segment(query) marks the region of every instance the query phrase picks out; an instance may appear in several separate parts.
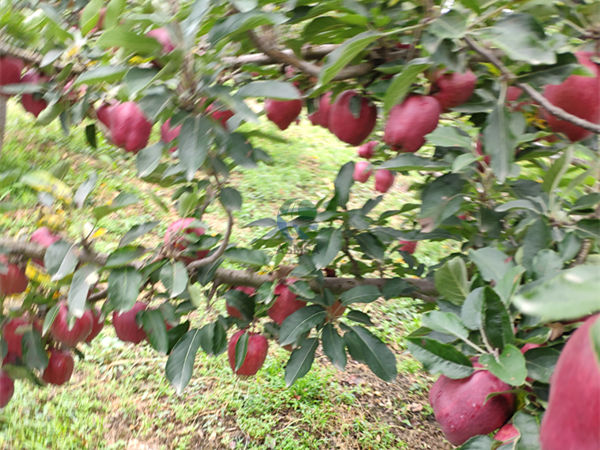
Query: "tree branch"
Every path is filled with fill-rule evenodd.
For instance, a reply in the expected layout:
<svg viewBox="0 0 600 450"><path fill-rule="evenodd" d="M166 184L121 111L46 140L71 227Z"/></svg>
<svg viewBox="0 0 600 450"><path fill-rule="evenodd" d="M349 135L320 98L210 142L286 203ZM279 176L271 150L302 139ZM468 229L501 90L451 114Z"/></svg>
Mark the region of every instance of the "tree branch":
<svg viewBox="0 0 600 450"><path fill-rule="evenodd" d="M228 246L233 226L234 221L231 212L227 209L225 209L228 217L227 228L222 242L219 248L212 254L206 257L192 262L187 266L188 270L193 270L197 268L204 267L214 263L222 256Z"/></svg>
<svg viewBox="0 0 600 450"><path fill-rule="evenodd" d="M600 124L595 124L565 111L549 102L546 98L527 83L517 83L515 84L522 89L533 99L537 102L552 115L600 135ZM475 40L466 35L465 41L473 50L484 57L500 70L503 75L510 81L516 80L517 76L510 71L492 52L478 44Z"/></svg>
<svg viewBox="0 0 600 450"><path fill-rule="evenodd" d="M278 60L264 53L253 53L234 57L226 57L222 59L224 63L233 67L240 66L246 64L266 65L278 63ZM301 57L307 60L316 59L320 59L340 46L337 44L322 44L324 45L312 46L306 46L301 49ZM283 49L282 53L294 55L293 51L289 49Z"/></svg>

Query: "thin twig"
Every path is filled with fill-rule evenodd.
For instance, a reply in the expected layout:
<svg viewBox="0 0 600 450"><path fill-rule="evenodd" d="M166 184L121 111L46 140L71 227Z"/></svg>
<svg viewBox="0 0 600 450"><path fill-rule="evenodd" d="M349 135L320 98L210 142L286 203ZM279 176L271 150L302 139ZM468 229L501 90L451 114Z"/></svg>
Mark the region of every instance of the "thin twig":
<svg viewBox="0 0 600 450"><path fill-rule="evenodd" d="M233 226L234 221L232 213L227 209L225 209L228 219L226 231L222 242L219 248L215 252L210 255L206 257L192 262L187 266L188 270L192 270L210 265L216 262L223 254L228 246Z"/></svg>

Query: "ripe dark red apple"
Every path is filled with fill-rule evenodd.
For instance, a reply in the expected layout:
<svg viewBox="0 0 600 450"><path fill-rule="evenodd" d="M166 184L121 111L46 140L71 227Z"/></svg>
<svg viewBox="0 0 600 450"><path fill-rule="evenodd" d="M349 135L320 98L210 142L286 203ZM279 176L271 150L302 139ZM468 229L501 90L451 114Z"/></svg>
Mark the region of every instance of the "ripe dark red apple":
<svg viewBox="0 0 600 450"><path fill-rule="evenodd" d="M136 153L147 145L151 133L152 125L146 118L143 112L135 102L126 102L115 105L109 111L110 124L109 128L111 140L115 145L124 149L129 152Z"/></svg>
<svg viewBox="0 0 600 450"><path fill-rule="evenodd" d="M0 264L6 267L6 273L0 273L0 295L9 296L19 294L25 291L28 285L28 279L26 276L24 271L17 265L13 263L9 263L7 257L4 255L0 255Z"/></svg>
<svg viewBox="0 0 600 450"><path fill-rule="evenodd" d="M24 109L33 114L37 118L42 111L47 107L47 102L38 94L28 93L30 94L22 94L21 98L21 102ZM26 83L41 84L47 82L49 78L40 74L33 70L30 70L22 77L21 82Z"/></svg>
<svg viewBox="0 0 600 450"><path fill-rule="evenodd" d="M388 191L391 187L393 185L395 176L392 172L386 169L378 169L375 173L375 189L379 192L384 193Z"/></svg>
<svg viewBox="0 0 600 450"><path fill-rule="evenodd" d="M189 226L196 220L193 218L181 218L170 224L166 231L164 238L164 244L178 252L184 252L187 248L189 244L186 236L191 235L202 236L205 232L204 228L200 227L193 227ZM200 250L196 252L195 257L189 256L180 256L179 259L188 264L195 260L204 258L208 254L209 250Z"/></svg>
<svg viewBox="0 0 600 450"><path fill-rule="evenodd" d="M9 355L14 355L22 358L22 340L24 329L30 325L30 321L22 316L17 318L13 318L4 324L2 331L3 338L7 344L7 350Z"/></svg>
<svg viewBox="0 0 600 450"><path fill-rule="evenodd" d="M543 95L553 104L574 115L593 123L600 123L600 67L590 59L594 54L590 52L575 52L578 62L591 70L596 75L591 77L572 75L558 85L547 85L544 90ZM555 132L562 132L573 142L578 141L590 136L592 132L566 121L557 118L543 109L542 113L550 128Z"/></svg>
<svg viewBox="0 0 600 450"><path fill-rule="evenodd" d="M239 339L247 331L241 330L233 335L228 345L228 357L230 366L236 375L245 376L250 376L256 374L263 365L267 355L268 349L268 341L263 335L255 333L249 333L246 356L242 365L236 372L235 367L235 353L236 345Z"/></svg>
<svg viewBox="0 0 600 450"><path fill-rule="evenodd" d="M377 117L377 108L368 98L360 96L358 93L352 90L347 90L340 94L330 108L329 117L329 130L342 141L356 146L362 143L369 135L372 131L375 125ZM357 115L355 116L351 107L351 103L358 102Z"/></svg>
<svg viewBox="0 0 600 450"><path fill-rule="evenodd" d="M93 316L90 310L86 310L80 318L76 318L73 324L73 327L69 329L69 321L68 308L66 302L61 302L59 308L57 315L50 329L52 337L57 341L69 347L74 347L77 343L84 342L91 332L93 328L94 320Z"/></svg>
<svg viewBox="0 0 600 450"><path fill-rule="evenodd" d="M494 436L495 440L502 442L505 444L511 443L517 439L520 435L520 434L516 427L511 423L507 423L498 430Z"/></svg>
<svg viewBox="0 0 600 450"><path fill-rule="evenodd" d="M400 104L394 106L390 111L388 119L385 126L384 135L384 141L396 151L405 152L417 152L425 142L425 136L437 127L441 111L441 107L439 103L435 98L428 96L412 95L407 98Z"/></svg>
<svg viewBox="0 0 600 450"><path fill-rule="evenodd" d="M207 114L209 114L213 119L221 124L224 129L228 129L227 125L228 121L234 114L234 112L228 109L220 108L213 103L208 106L206 110Z"/></svg>
<svg viewBox="0 0 600 450"><path fill-rule="evenodd" d="M412 254L415 252L417 245L418 241L414 241L400 240L399 243L401 244L399 248L400 251L403 251Z"/></svg>
<svg viewBox="0 0 600 450"><path fill-rule="evenodd" d="M378 143L377 141L369 141L369 142L362 144L358 149L358 156L367 159L373 158L372 157L374 153L374 150Z"/></svg>
<svg viewBox="0 0 600 450"><path fill-rule="evenodd" d="M548 406L541 422L540 435L540 441L544 450L563 450L567 449L590 450L599 448L600 442L600 362L591 337L591 327L600 320L600 314L596 314L588 319L570 336L559 357L550 381L550 388Z"/></svg>
<svg viewBox="0 0 600 450"><path fill-rule="evenodd" d="M110 117L112 109L115 105L113 104L107 103L103 103L96 111L96 115L99 121L105 126L110 129Z"/></svg>
<svg viewBox="0 0 600 450"><path fill-rule="evenodd" d="M464 103L470 98L474 90L477 80L477 78L474 73L469 70L464 73L453 72L451 73L438 73L433 84L433 97L440 103L442 110L446 111Z"/></svg>
<svg viewBox="0 0 600 450"><path fill-rule="evenodd" d="M161 138L162 142L169 144L179 136L182 125L181 124L171 128L170 117L161 125L160 130ZM171 153L175 151L178 147L174 146L169 149Z"/></svg>
<svg viewBox="0 0 600 450"><path fill-rule="evenodd" d="M265 109L267 118L277 125L282 130L287 129L292 122L299 116L302 108L302 100L283 100L265 99Z"/></svg>
<svg viewBox="0 0 600 450"><path fill-rule="evenodd" d="M147 305L145 303L138 301L129 311L123 312L113 312L113 325L118 338L125 342L131 342L136 344L142 341L146 338L146 334L142 326L138 325L136 320L136 316L139 312L147 309Z"/></svg>
<svg viewBox="0 0 600 450"><path fill-rule="evenodd" d="M359 161L355 163L354 170L353 179L358 182L364 183L368 180L372 173L371 164L367 161Z"/></svg>
<svg viewBox="0 0 600 450"><path fill-rule="evenodd" d="M297 296L289 289L285 283L281 283L275 288L274 292L277 296L273 304L268 311L268 316L280 326L287 317L296 311L306 306L305 302L297 299Z"/></svg>
<svg viewBox="0 0 600 450"><path fill-rule="evenodd" d="M170 37L168 30L165 28L156 28L146 33L147 36L156 39L162 47L162 53L165 54L169 53L175 49L175 47Z"/></svg>
<svg viewBox="0 0 600 450"><path fill-rule="evenodd" d="M229 316L241 319L243 318L241 312L235 307L226 303L226 310ZM246 286L237 286L233 289L243 292L249 296L252 296L256 293L256 289L254 287Z"/></svg>
<svg viewBox="0 0 600 450"><path fill-rule="evenodd" d="M491 397L486 401L488 395L495 392L508 391L511 387L486 370L478 370L469 377L457 380L448 378L442 375L433 385L429 393L429 400L434 412L435 417L446 437L453 445L460 445L472 437L481 434L487 434L499 428L512 416L515 406L515 396L511 394L502 394Z"/></svg>
<svg viewBox="0 0 600 450"><path fill-rule="evenodd" d="M12 379L4 372L0 370L0 409L4 408L9 402L13 395L14 391L14 383Z"/></svg>
<svg viewBox="0 0 600 450"><path fill-rule="evenodd" d="M47 249L49 247L60 239L60 236L54 234L46 227L41 227L32 233L30 237L30 242L35 243ZM34 259L33 261L40 266L44 268L44 263L43 259Z"/></svg>
<svg viewBox="0 0 600 450"><path fill-rule="evenodd" d="M74 366L74 361L70 352L65 350L54 349L50 349L50 353L48 365L42 375L42 379L48 383L56 385L62 385L68 381L69 381L72 375Z"/></svg>
<svg viewBox="0 0 600 450"><path fill-rule="evenodd" d="M101 311L96 308L90 310L93 320L91 332L85 340L86 343L90 343L100 332L104 326L104 320Z"/></svg>
<svg viewBox="0 0 600 450"><path fill-rule="evenodd" d="M2 56L0 59L0 86L19 83L21 80L21 73L23 69L24 65L23 61L17 58L10 56ZM8 98L8 95L1 94Z"/></svg>
<svg viewBox="0 0 600 450"><path fill-rule="evenodd" d="M318 108L312 114L308 115L308 118L313 125L318 125L325 128L329 128L329 117L331 105L332 92L328 92L319 98L319 103Z"/></svg>

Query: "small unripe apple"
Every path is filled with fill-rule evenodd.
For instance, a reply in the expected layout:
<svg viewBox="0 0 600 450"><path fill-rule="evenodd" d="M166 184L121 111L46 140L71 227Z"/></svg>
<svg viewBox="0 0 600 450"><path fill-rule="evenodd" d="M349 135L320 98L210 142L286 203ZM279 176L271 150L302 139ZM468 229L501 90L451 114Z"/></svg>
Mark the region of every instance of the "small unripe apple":
<svg viewBox="0 0 600 450"><path fill-rule="evenodd" d="M390 111L388 119L385 126L384 135L384 141L396 151L405 152L417 152L425 142L425 136L431 132L437 127L441 111L441 107L438 101L434 98L430 96L411 95L405 99L402 103L394 106Z"/></svg>
<svg viewBox="0 0 600 450"><path fill-rule="evenodd" d="M286 318L293 313L307 305L304 301L297 299L297 296L288 287L285 283L280 283L274 291L277 296L271 307L268 309L268 316L280 326Z"/></svg>
<svg viewBox="0 0 600 450"><path fill-rule="evenodd" d="M499 428L512 416L515 406L515 395L506 393L487 398L489 394L497 392L508 391L511 387L486 370L477 370L471 376L461 379L451 379L442 375L432 386L429 395L429 400L434 412L435 417L446 437L453 445L460 445L472 437L481 434L487 434Z"/></svg>
<svg viewBox="0 0 600 450"><path fill-rule="evenodd" d="M140 150L146 147L151 133L152 125L146 118L143 112L135 102L126 102L115 105L109 111L110 123L109 129L111 139L115 145L124 149L129 152L137 153Z"/></svg>
<svg viewBox="0 0 600 450"><path fill-rule="evenodd" d="M68 308L66 302L61 302L58 311L57 315L50 329L52 337L57 341L69 347L74 347L77 343L84 342L91 332L93 328L94 319L90 310L85 310L83 314L80 318L76 318L73 324L73 327L69 329L69 321Z"/></svg>
<svg viewBox="0 0 600 450"><path fill-rule="evenodd" d="M48 383L56 385L62 385L68 381L69 381L72 375L74 366L74 361L70 352L65 350L54 349L50 349L50 353L48 365L42 375L42 379Z"/></svg>
<svg viewBox="0 0 600 450"><path fill-rule="evenodd" d="M175 47L171 40L169 32L166 28L156 28L146 33L146 36L151 37L157 40L162 47L162 53L165 54L169 53L175 49Z"/></svg>
<svg viewBox="0 0 600 450"><path fill-rule="evenodd" d="M406 252L412 254L415 252L417 245L418 241L414 241L400 240L399 243L401 244L399 248L400 251Z"/></svg>
<svg viewBox="0 0 600 450"><path fill-rule="evenodd" d="M181 218L170 224L166 231L164 238L164 242L166 246L178 252L185 252L189 244L189 243L185 236L191 235L200 236L206 232L203 227L191 227L191 224L197 219L191 218ZM209 252L208 250L198 250L195 256L180 256L179 259L187 264L195 260L204 258Z"/></svg>
<svg viewBox="0 0 600 450"><path fill-rule="evenodd" d="M247 331L241 330L233 335L228 345L228 357L230 366L236 375L243 376L250 376L256 374L263 365L267 355L268 349L268 341L263 335L255 333L249 333L246 354L244 361L237 371L235 369L235 353L236 345L241 336Z"/></svg>
<svg viewBox="0 0 600 450"><path fill-rule="evenodd" d="M328 92L319 98L319 103L318 108L312 114L308 115L308 118L313 125L317 125L325 128L329 128L329 117L331 105L332 92Z"/></svg>
<svg viewBox="0 0 600 450"><path fill-rule="evenodd" d="M4 408L8 404L12 397L14 392L14 383L12 379L4 372L0 370L0 409Z"/></svg>
<svg viewBox="0 0 600 450"><path fill-rule="evenodd" d="M60 239L60 236L54 234L46 227L41 227L36 230L31 234L30 238L30 242L37 244L47 249L49 247ZM44 268L44 263L43 259L34 259L33 261L40 266Z"/></svg>
<svg viewBox="0 0 600 450"><path fill-rule="evenodd" d="M373 158L372 157L374 153L374 150L378 143L377 141L370 141L368 142L363 144L359 147L357 152L358 156L367 159Z"/></svg>
<svg viewBox="0 0 600 450"><path fill-rule="evenodd" d="M287 129L292 122L297 119L302 109L302 100L283 100L265 99L265 109L267 118L277 125L282 130Z"/></svg>
<svg viewBox="0 0 600 450"><path fill-rule="evenodd" d="M171 128L170 117L162 124L160 128L161 138L162 142L169 144L179 136L182 125L181 124ZM175 151L178 147L174 146L169 149L171 153Z"/></svg>
<svg viewBox="0 0 600 450"><path fill-rule="evenodd" d="M20 294L25 291L28 285L28 279L26 276L24 271L17 265L13 263L9 263L7 257L4 255L0 255L0 264L6 267L6 273L0 273L0 295L8 296Z"/></svg>
<svg viewBox="0 0 600 450"><path fill-rule="evenodd" d="M386 169L377 169L375 173L375 190L382 193L386 193L391 187L393 185L395 176L392 172Z"/></svg>
<svg viewBox="0 0 600 450"><path fill-rule="evenodd" d="M600 442L600 360L592 338L591 329L600 319L600 313L589 318L570 336L559 357L550 380L550 388L548 405L541 423L540 434L540 441L544 450L587 449L597 449Z"/></svg>
<svg viewBox="0 0 600 450"><path fill-rule="evenodd" d="M125 342L130 342L137 344L146 339L146 334L142 326L137 324L136 317L139 312L147 309L147 305L143 302L137 301L129 311L123 312L113 311L113 326L119 339Z"/></svg>
<svg viewBox="0 0 600 450"><path fill-rule="evenodd" d="M445 111L465 103L471 96L474 90L477 80L477 78L474 73L469 70L464 73L453 72L451 73L439 73L433 84L433 88L434 92L433 97L438 100L443 110Z"/></svg>
<svg viewBox="0 0 600 450"><path fill-rule="evenodd" d="M206 110L207 114L209 114L213 119L221 124L224 129L228 130L228 121L234 114L234 112L228 109L224 109L220 108L213 103L208 106Z"/></svg>
<svg viewBox="0 0 600 450"><path fill-rule="evenodd" d="M359 161L355 163L354 168L353 179L358 182L364 183L368 180L372 173L371 164L367 161Z"/></svg>
<svg viewBox="0 0 600 450"><path fill-rule="evenodd" d="M514 441L520 436L520 434L516 427L511 423L507 423L498 430L494 436L494 439L503 443L506 444L512 443Z"/></svg>
<svg viewBox="0 0 600 450"><path fill-rule="evenodd" d="M342 141L356 146L362 143L369 135L372 131L375 125L377 117L377 108L368 98L360 96L358 93L352 90L347 90L340 94L330 108L329 117L329 130ZM357 115L353 113L354 109L350 105L358 102Z"/></svg>
<svg viewBox="0 0 600 450"><path fill-rule="evenodd" d="M4 324L2 331L2 336L7 345L7 350L9 355L14 355L18 357L22 357L22 341L24 330L24 328L30 325L30 321L24 317L12 318Z"/></svg>
<svg viewBox="0 0 600 450"><path fill-rule="evenodd" d="M96 308L90 310L93 319L92 330L88 336L85 340L86 343L90 343L100 332L104 326L104 320L101 311Z"/></svg>
<svg viewBox="0 0 600 450"><path fill-rule="evenodd" d="M33 114L37 118L42 111L47 107L47 102L38 94L28 93L30 94L22 94L21 98L21 102L24 109ZM49 78L41 75L34 70L30 70L22 77L21 82L26 83L40 84L47 82Z"/></svg>
<svg viewBox="0 0 600 450"><path fill-rule="evenodd" d="M23 69L24 65L23 60L10 56L2 56L0 59L0 86L19 83L21 80L21 73ZM1 94L8 98L9 95Z"/></svg>

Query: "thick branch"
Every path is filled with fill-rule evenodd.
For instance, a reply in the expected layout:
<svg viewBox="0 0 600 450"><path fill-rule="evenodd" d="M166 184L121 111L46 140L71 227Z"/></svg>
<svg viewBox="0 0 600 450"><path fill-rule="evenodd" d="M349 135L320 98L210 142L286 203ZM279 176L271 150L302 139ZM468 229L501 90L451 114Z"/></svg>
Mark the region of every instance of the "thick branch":
<svg viewBox="0 0 600 450"><path fill-rule="evenodd" d="M595 124L565 111L549 102L546 98L527 83L517 83L516 85L522 89L532 98L551 114L563 120L567 121L587 130L600 134L600 124ZM503 75L509 80L514 80L518 77L510 71L491 51L481 46L474 40L470 36L465 36L465 41L473 50L484 57L500 70Z"/></svg>

